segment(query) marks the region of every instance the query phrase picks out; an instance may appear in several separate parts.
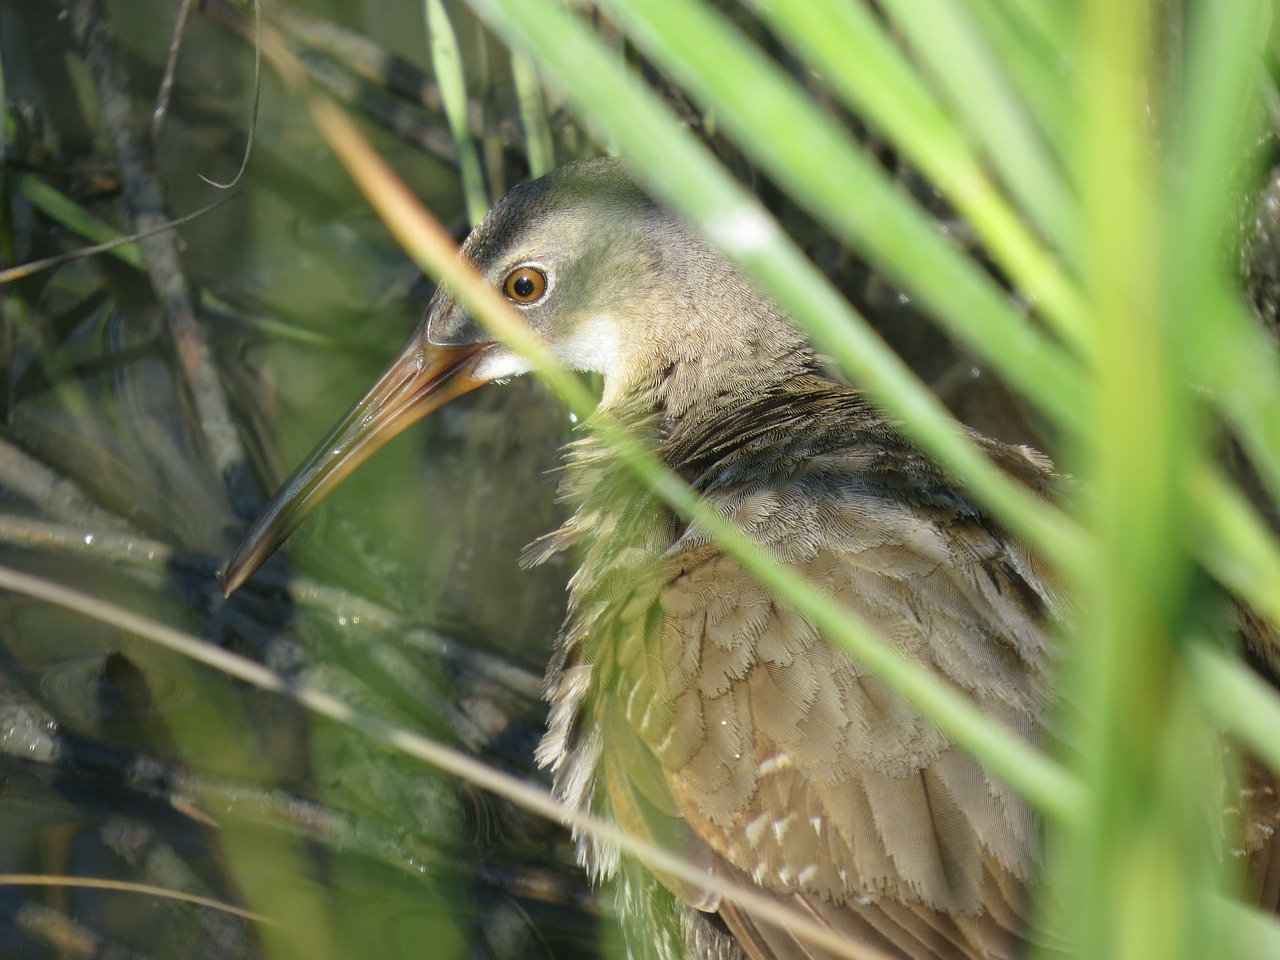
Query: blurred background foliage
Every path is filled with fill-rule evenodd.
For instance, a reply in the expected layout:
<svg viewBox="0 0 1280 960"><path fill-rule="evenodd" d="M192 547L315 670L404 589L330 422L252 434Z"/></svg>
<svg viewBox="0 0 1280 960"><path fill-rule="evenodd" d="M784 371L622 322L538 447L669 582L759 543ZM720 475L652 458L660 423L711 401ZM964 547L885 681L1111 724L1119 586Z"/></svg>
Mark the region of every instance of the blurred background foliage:
<svg viewBox="0 0 1280 960"><path fill-rule="evenodd" d="M521 547L556 524L554 453L573 427L560 402L534 380L474 393L443 410L355 473L258 578L224 603L215 574L262 498L373 379L417 320L431 290L359 194L307 116L309 94L339 101L424 203L458 236L512 183L581 155L623 152L653 189L707 229L1002 519L1056 562L1081 614L1065 636L1068 752L1026 782L1050 817L1052 912L1085 957L1275 956L1280 854L1275 850L1280 598L1280 372L1274 351L1280 298L1280 184L1276 172L1275 26L1267 3L939 0L796 3L632 0L568 7L553 0L296 0L253 12L237 2L0 0L4 118L0 182L0 269L66 256L46 269L5 274L0 302L0 562L184 628L381 718L428 734L529 779L542 717L538 681L563 609L564 564L519 571ZM610 952L610 924L554 825L119 629L6 591L0 610L0 957L567 957ZM1027 503L993 479L944 418L943 409L979 431L1049 451L1085 492L1058 506ZM131 881L245 906L267 922L137 892L34 882L68 876ZM75 258L81 247L156 226L222 199L222 206L136 246ZM291 53L305 72L306 93L276 73Z"/></svg>

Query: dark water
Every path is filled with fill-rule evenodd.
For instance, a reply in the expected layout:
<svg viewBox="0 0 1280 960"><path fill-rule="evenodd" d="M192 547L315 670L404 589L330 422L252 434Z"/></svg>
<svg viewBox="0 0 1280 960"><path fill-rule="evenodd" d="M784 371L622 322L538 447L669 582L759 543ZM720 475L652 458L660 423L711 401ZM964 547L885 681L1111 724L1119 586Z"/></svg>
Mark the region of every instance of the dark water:
<svg viewBox="0 0 1280 960"><path fill-rule="evenodd" d="M3 287L5 421L0 431L0 563L76 588L251 656L366 711L470 750L529 779L542 714L537 681L562 610L563 565L525 574L515 564L521 546L555 524L554 483L543 477L568 426L558 406L534 383L473 395L391 446L332 499L261 578L224 605L213 575L242 532L147 278L104 255ZM10 594L0 595L0 873L124 880L205 896L268 916L264 924L139 892L0 884L0 957L509 957L593 954L597 912L557 830L509 806L106 624ZM195 293L203 333L260 498L365 388L415 323L431 290L385 232L311 128L303 107L266 70L252 163L233 200L180 232L182 270ZM118 228L126 224L120 169L94 80L59 4L0 3L0 43L13 128L7 151L4 267L87 243L23 190L25 177ZM169 214L181 215L223 196L198 178L230 179L238 165L252 109L253 53L211 10L192 15L155 161ZM148 123L173 29L175 4L132 0L106 8L127 69L133 113ZM295 4L294 9L425 66L420 4ZM446 223L465 229L456 173L372 123L373 139ZM505 55L462 16L457 26L470 52L490 57L493 76L476 78L477 97L505 83ZM440 130L440 118L400 100L400 110Z"/></svg>

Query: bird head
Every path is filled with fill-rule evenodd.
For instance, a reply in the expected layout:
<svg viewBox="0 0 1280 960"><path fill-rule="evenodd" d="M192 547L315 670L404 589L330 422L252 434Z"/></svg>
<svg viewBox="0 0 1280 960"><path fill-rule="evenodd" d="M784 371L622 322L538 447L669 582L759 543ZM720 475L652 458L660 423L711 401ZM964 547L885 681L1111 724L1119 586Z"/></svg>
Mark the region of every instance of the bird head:
<svg viewBox="0 0 1280 960"><path fill-rule="evenodd" d="M462 247L462 256L508 301L565 367L604 375L604 402L645 389L666 391L673 406L687 405L699 386L721 376L750 377L779 370L779 360L795 355L804 343L775 308L718 253L667 209L654 202L635 184L620 161L606 158L571 163L537 180L515 187L474 229ZM266 561L323 497L388 440L454 398L484 384L530 371L529 360L500 342L459 303L446 283L441 285L404 348L369 391L311 453L275 494L225 569L222 586L229 595Z"/></svg>
<svg viewBox="0 0 1280 960"><path fill-rule="evenodd" d="M570 164L538 180L515 187L470 234L461 253L525 319L566 367L603 373L610 382L621 367L618 331L623 324L633 328L642 293L653 284L657 238L684 235L684 230L654 229L654 219L671 217L647 198L615 159L596 159ZM449 401L484 384L528 372L526 359L502 344L460 305L446 285L441 285L405 346L365 395L348 412L276 492L226 567L222 586L228 595L246 581L281 545L320 501L385 442Z"/></svg>
<svg viewBox="0 0 1280 960"><path fill-rule="evenodd" d="M611 386L621 381L648 339L645 329L664 313L664 264L670 257L669 246L690 247L699 243L669 212L649 199L627 174L620 160L601 158L569 164L537 180L517 186L474 229L462 247L462 254L541 337L559 361L570 369L600 373ZM425 337L433 346L461 348L486 343L472 374L486 382L529 372L529 361L501 344L455 299L448 285L442 285L429 305L424 319Z"/></svg>

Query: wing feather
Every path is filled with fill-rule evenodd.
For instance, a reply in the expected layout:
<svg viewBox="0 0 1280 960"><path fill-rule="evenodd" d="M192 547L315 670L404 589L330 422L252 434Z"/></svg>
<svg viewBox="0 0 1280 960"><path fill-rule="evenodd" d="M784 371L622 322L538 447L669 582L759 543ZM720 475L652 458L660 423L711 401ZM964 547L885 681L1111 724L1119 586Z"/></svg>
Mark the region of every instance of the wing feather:
<svg viewBox="0 0 1280 960"><path fill-rule="evenodd" d="M670 579L654 599L662 611L645 643L658 682L652 694L674 708L636 727L663 771L674 808L721 863L725 875L741 875L895 957L1013 956L1028 925L1025 889L1039 862L1039 824L1025 802L852 659L824 641L808 621L775 600L755 578L692 531L669 558ZM977 521L862 503L862 491L841 491L836 504L776 491L732 496L722 508L760 536L771 535L775 554L795 564L839 602L873 625L897 648L971 696L996 719L1035 741L1042 738L1043 718L1051 706L1045 586L1022 579L1031 566L1012 543ZM721 903L719 912L731 929L763 956L810 956L804 946L778 947L790 934L755 922L739 907ZM802 499L813 522L781 523L778 514Z"/></svg>
<svg viewBox="0 0 1280 960"><path fill-rule="evenodd" d="M585 537L584 567L573 583L573 613L551 675L552 724L541 756L553 764L558 793L577 805L592 805L647 835L670 841L716 875L756 885L856 943L869 958L1013 958L1051 936L1033 927L1026 893L1039 865L1040 825L1021 798L760 584L698 527L644 511L648 493L628 494L629 514L610 513L624 486L603 451L587 445L570 453L582 471L575 489L590 497L557 543ZM1061 605L1040 561L987 522L929 461L849 394L826 385L745 415L734 399L732 422L709 415L674 427L662 455L771 556L794 567L883 636L895 649L965 693L995 721L1034 743L1043 743L1053 702L1048 624ZM718 959L817 960L828 956L729 901L701 896L664 877L666 887L684 902L684 940ZM1047 483L1047 465L1026 454L999 449L1002 464L1036 491ZM617 871L617 854L582 837L583 855L601 875ZM815 406L805 431L764 421L798 406Z"/></svg>

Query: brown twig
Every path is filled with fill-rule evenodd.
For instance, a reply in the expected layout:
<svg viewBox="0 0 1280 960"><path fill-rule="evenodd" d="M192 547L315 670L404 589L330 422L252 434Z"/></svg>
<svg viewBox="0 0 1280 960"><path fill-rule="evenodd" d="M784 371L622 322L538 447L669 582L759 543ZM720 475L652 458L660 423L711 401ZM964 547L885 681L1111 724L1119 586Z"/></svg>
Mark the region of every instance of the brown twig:
<svg viewBox="0 0 1280 960"><path fill-rule="evenodd" d="M127 522L99 506L68 476L53 470L7 439L0 439L0 485L11 494L18 495L33 504L41 515L54 518L64 523L110 531L125 531L132 537L132 531Z"/></svg>
<svg viewBox="0 0 1280 960"><path fill-rule="evenodd" d="M223 481L233 513L246 522L255 514L261 502L251 481L246 459L210 350L196 318L188 284L181 266L176 239L171 232L162 232L139 242L155 294L165 313L172 343L193 402L205 443ZM126 202L139 232L149 231L167 222L163 195L127 92L129 85L123 59L112 37L103 0L68 0L74 36L83 49L101 101L103 119L112 139L120 165Z"/></svg>
<svg viewBox="0 0 1280 960"><path fill-rule="evenodd" d="M117 238L62 254L20 264L0 271L0 286L25 278L39 272L94 255L133 245L146 238L196 220L237 196L233 194L205 206L189 214L163 223L149 230Z"/></svg>
<svg viewBox="0 0 1280 960"><path fill-rule="evenodd" d="M159 141L167 114L176 73L177 64L190 15L197 0L183 0L174 27L169 53L157 95L156 106L153 113L150 131L151 140L154 145Z"/></svg>

